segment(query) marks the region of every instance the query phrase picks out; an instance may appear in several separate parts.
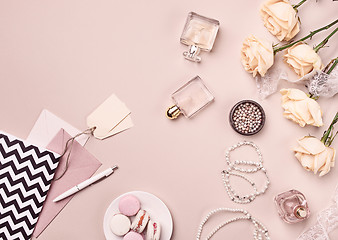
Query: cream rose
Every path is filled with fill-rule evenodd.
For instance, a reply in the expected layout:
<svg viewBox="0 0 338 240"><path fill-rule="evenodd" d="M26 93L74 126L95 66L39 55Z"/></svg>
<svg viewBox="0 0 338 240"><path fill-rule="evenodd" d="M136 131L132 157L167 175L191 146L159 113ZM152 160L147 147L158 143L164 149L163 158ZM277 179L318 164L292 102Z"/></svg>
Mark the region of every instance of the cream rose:
<svg viewBox="0 0 338 240"><path fill-rule="evenodd" d="M318 70L320 70L323 66L322 67L322 62L320 57L313 49L313 48L306 44L301 42L292 46L286 50L286 54L284 56L284 61L295 71L298 76L302 77L313 70L313 69Z"/></svg>
<svg viewBox="0 0 338 240"><path fill-rule="evenodd" d="M258 72L262 76L264 76L268 69L273 65L274 61L274 55L272 46L272 42L252 36L246 38L243 44L241 51L241 61L246 71L253 74L254 78Z"/></svg>
<svg viewBox="0 0 338 240"><path fill-rule="evenodd" d="M295 156L304 168L309 171L313 171L315 175L318 172L320 172L319 176L323 176L329 172L332 167L334 167L335 161L336 150L330 147L326 147L323 142L314 137L310 136L306 136L298 140L299 146L293 149L295 153Z"/></svg>
<svg viewBox="0 0 338 240"><path fill-rule="evenodd" d="M266 0L262 5L260 11L264 24L264 26L268 29L270 33L277 37L278 41L284 41L282 40L288 41L292 39L300 30L300 25L298 19L297 13L288 0Z"/></svg>
<svg viewBox="0 0 338 240"><path fill-rule="evenodd" d="M319 127L323 125L322 117L322 113L321 109L319 105L315 100L308 97L303 91L296 89L281 89L280 92L282 95L282 107L284 111L283 115L288 119L292 120L297 123L302 127L303 127L307 124Z"/></svg>

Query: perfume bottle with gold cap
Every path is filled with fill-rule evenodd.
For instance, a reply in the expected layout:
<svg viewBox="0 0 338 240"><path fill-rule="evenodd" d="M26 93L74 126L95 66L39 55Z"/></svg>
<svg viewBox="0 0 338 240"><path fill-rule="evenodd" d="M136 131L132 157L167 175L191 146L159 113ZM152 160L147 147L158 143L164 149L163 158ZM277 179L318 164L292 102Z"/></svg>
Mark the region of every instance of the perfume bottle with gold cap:
<svg viewBox="0 0 338 240"><path fill-rule="evenodd" d="M278 211L280 217L286 222L291 224L294 223L300 222L308 218L310 214L310 212L307 201L304 195L300 192L296 190L289 190L291 191L284 192L280 194L275 197L275 201Z"/></svg>
<svg viewBox="0 0 338 240"><path fill-rule="evenodd" d="M208 52L212 50L219 28L220 23L216 20L202 16L193 12L189 12L180 40L180 42L184 44L189 46L189 49L183 53L186 59L197 62L201 62L201 57L199 57L200 50Z"/></svg>
<svg viewBox="0 0 338 240"><path fill-rule="evenodd" d="M210 92L200 77L196 76L172 94L172 98L174 103L174 105L167 110L167 117L170 119L175 119L182 113L185 117L190 118L213 101L214 97Z"/></svg>

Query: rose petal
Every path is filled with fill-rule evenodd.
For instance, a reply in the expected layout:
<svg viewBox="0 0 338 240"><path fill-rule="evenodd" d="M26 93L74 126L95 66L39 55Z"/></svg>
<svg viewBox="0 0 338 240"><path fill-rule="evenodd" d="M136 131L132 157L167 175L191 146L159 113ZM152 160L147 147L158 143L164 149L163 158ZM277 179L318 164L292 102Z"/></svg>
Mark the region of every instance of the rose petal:
<svg viewBox="0 0 338 240"><path fill-rule="evenodd" d="M315 100L308 98L307 102L308 106L308 108L314 121L314 123L313 125L318 127L323 126L322 116L322 112L319 105Z"/></svg>
<svg viewBox="0 0 338 240"><path fill-rule="evenodd" d="M297 118L296 116L291 113L288 113L284 112L283 115L285 117L288 119L289 119L297 123L302 127L304 127L306 124L306 122L301 119Z"/></svg>
<svg viewBox="0 0 338 240"><path fill-rule="evenodd" d="M313 171L314 160L314 156L305 154L304 153L301 157L301 163L303 167L307 170L309 170Z"/></svg>
<svg viewBox="0 0 338 240"><path fill-rule="evenodd" d="M290 48L289 49L289 54L293 55L294 56L298 59L302 60L304 62L309 63L313 63L318 61L318 55L313 49L313 48L308 45L303 43L299 43Z"/></svg>
<svg viewBox="0 0 338 240"><path fill-rule="evenodd" d="M295 156L300 163L301 161L301 159L303 154L299 152L297 152L296 151Z"/></svg>
<svg viewBox="0 0 338 240"><path fill-rule="evenodd" d="M293 151L298 152L296 153L301 153L310 154L310 152L309 152L301 146L298 146L294 148Z"/></svg>
<svg viewBox="0 0 338 240"><path fill-rule="evenodd" d="M294 102L294 112L296 116L296 113L298 117L301 118L304 122L308 123L313 120L312 117L311 113L310 113L308 108L308 104L306 100L301 100L303 101L298 101Z"/></svg>
<svg viewBox="0 0 338 240"><path fill-rule="evenodd" d="M320 177L326 175L330 170L332 163L332 159L334 159L335 151L334 149L326 147L326 151L325 151L327 154L326 158L326 162L325 165L319 170L321 171L319 175Z"/></svg>
<svg viewBox="0 0 338 240"><path fill-rule="evenodd" d="M295 100L303 100L308 98L306 94L302 91L298 89L289 89L288 96L290 99Z"/></svg>
<svg viewBox="0 0 338 240"><path fill-rule="evenodd" d="M321 141L314 137L308 136L307 136L298 140L299 145L309 152L313 155L319 154L320 153L325 150L325 146Z"/></svg>
<svg viewBox="0 0 338 240"><path fill-rule="evenodd" d="M325 150L324 151L316 155L315 154L314 161L314 168L313 170L316 175L318 171L318 170L323 171L323 167L326 166L326 168L330 166L327 164L327 160L329 156L328 157L328 152L329 151ZM328 162L330 163L331 161L329 160Z"/></svg>

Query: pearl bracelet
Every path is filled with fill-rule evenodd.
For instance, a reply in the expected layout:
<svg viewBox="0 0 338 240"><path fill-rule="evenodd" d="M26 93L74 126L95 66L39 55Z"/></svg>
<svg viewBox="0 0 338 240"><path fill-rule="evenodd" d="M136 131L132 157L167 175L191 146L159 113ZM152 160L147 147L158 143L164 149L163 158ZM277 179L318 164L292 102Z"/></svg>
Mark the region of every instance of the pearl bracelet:
<svg viewBox="0 0 338 240"><path fill-rule="evenodd" d="M263 166L263 158L261 153L257 145L251 142L244 141L232 146L226 151L225 156L226 162L229 167L227 170L222 170L222 177L225 188L231 200L237 203L244 204L250 203L258 196L264 194L268 187L270 183L266 170ZM248 161L239 161L237 160L233 162L230 161L230 152L240 147L245 145L253 147L258 155L259 160L258 162ZM250 183L254 191L249 195L241 196L236 193L233 188L230 184L230 176L234 176L239 177L245 180ZM247 177L241 173L245 173L249 174L253 173L261 171L265 174L266 179L267 179L264 186L262 190L258 191L256 184L251 180ZM239 165L244 165L253 166L253 168L240 168ZM239 172L239 173L233 172L235 171Z"/></svg>
<svg viewBox="0 0 338 240"><path fill-rule="evenodd" d="M210 217L216 213L220 212L224 212L241 213L245 216L241 216L230 219L222 223L215 228L210 233L206 238L206 240L207 240L211 239L213 235L214 235L223 227L230 223L241 220L248 220L252 222L255 228L253 235L255 240L270 240L270 237L267 229L261 222L256 219L249 213L246 210L240 209L222 208L218 208L209 212L207 216L204 218L199 227L197 234L196 240L200 240L203 229L204 226Z"/></svg>

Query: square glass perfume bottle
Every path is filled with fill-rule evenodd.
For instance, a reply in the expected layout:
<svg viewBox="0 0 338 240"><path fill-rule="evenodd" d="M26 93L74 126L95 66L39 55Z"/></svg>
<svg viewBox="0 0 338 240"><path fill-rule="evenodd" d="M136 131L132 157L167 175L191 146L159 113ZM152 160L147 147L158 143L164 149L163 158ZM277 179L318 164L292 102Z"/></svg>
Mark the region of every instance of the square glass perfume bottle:
<svg viewBox="0 0 338 240"><path fill-rule="evenodd" d="M172 98L175 105L169 108L167 112L167 117L170 119L176 119L182 112L185 117L190 118L214 100L214 96L210 92L200 77L196 76L172 94Z"/></svg>
<svg viewBox="0 0 338 240"><path fill-rule="evenodd" d="M184 44L189 46L189 49L183 53L186 59L197 62L201 62L201 57L198 56L201 50L209 52L213 47L219 27L220 23L216 20L202 16L193 12L189 12L180 40L180 42Z"/></svg>
<svg viewBox="0 0 338 240"><path fill-rule="evenodd" d="M300 192L296 190L289 190L291 191L284 192L280 194L275 197L275 201L278 211L280 217L286 222L290 224L300 222L308 218L310 214L310 212L307 201L304 195Z"/></svg>

